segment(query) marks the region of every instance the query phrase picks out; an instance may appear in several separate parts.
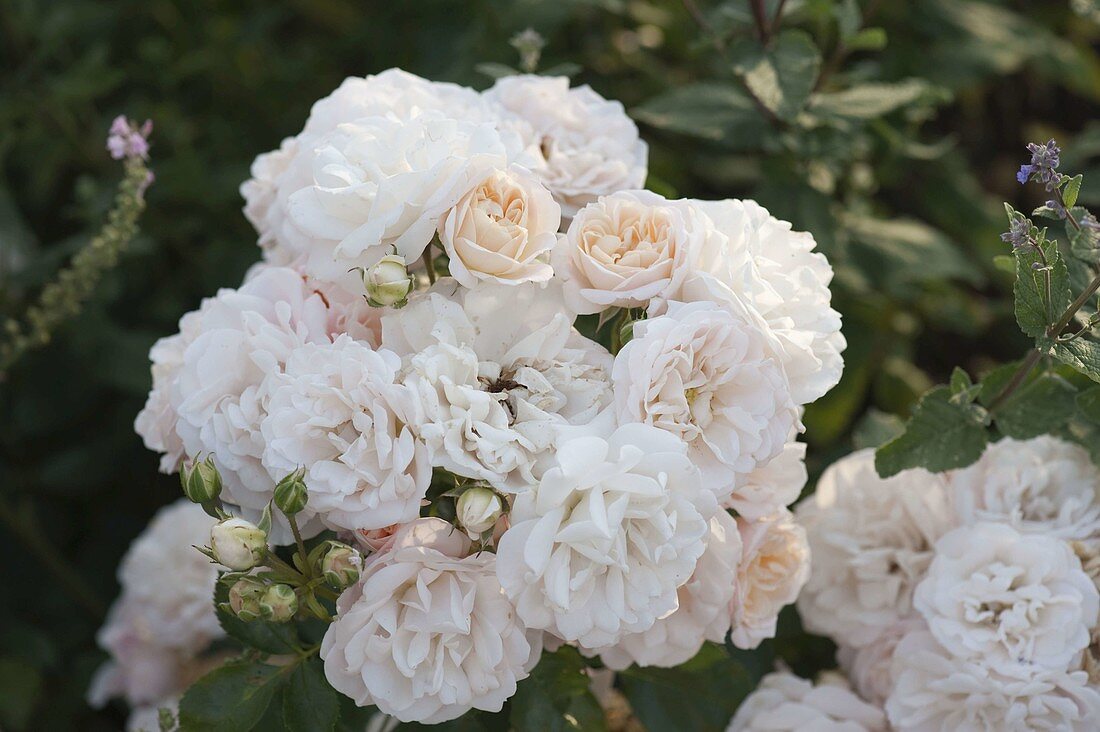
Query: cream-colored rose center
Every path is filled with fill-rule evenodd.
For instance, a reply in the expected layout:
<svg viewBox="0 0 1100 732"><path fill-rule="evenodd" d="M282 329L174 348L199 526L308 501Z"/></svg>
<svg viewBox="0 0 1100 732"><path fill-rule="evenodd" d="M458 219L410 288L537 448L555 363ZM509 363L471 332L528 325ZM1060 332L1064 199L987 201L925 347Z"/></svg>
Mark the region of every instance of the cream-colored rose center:
<svg viewBox="0 0 1100 732"><path fill-rule="evenodd" d="M580 243L583 250L599 263L618 269L646 269L669 257L671 244L670 223L667 211L655 210L624 217L617 221L606 219L589 222L582 233Z"/></svg>
<svg viewBox="0 0 1100 732"><path fill-rule="evenodd" d="M523 191L517 187L506 183L501 178L496 178L480 186L476 194L476 207L496 223L507 228L525 228L527 224L527 203Z"/></svg>

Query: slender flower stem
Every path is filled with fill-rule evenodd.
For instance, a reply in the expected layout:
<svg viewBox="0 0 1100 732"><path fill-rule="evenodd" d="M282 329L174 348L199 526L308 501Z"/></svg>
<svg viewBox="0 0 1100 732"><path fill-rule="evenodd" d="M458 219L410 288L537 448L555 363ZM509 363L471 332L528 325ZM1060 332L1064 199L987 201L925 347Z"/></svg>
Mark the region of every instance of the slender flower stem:
<svg viewBox="0 0 1100 732"><path fill-rule="evenodd" d="M430 243L423 253L422 260L426 269L429 282L430 285L434 285L437 279L432 254L432 248Z"/></svg>
<svg viewBox="0 0 1100 732"><path fill-rule="evenodd" d="M308 578L312 576L307 557L307 552L294 515L288 513L287 518L297 545L298 551L302 561L302 565L305 569L305 576Z"/></svg>

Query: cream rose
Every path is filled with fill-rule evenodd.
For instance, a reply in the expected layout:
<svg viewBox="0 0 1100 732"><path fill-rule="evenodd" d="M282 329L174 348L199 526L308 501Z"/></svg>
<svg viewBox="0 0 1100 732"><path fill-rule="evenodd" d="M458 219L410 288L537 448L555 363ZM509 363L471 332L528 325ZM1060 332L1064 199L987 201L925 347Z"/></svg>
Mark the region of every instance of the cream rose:
<svg viewBox="0 0 1100 732"><path fill-rule="evenodd" d="M742 543L742 554L730 608L733 645L745 649L755 648L765 639L774 637L779 613L786 605L794 602L810 575L810 552L804 529L794 519L789 511L782 509L772 516L751 522L742 518L737 521Z"/></svg>
<svg viewBox="0 0 1100 732"><path fill-rule="evenodd" d="M882 710L862 700L853 693L844 678L835 673L823 674L817 685L788 672L777 672L765 676L757 687L740 705L726 732L886 732L888 726Z"/></svg>
<svg viewBox="0 0 1100 732"><path fill-rule="evenodd" d="M473 288L480 281L490 281L502 284L548 281L554 272L547 262L549 252L555 244L560 223L560 208L548 191L531 173L515 165L506 171L494 171L444 215L439 226L440 239L449 257L450 274L462 285Z"/></svg>

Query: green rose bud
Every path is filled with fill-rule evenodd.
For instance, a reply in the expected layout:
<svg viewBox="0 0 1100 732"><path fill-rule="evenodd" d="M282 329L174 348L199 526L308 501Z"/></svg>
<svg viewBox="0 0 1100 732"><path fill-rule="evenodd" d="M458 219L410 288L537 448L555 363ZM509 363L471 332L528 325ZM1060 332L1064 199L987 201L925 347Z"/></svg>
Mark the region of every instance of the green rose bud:
<svg viewBox="0 0 1100 732"><path fill-rule="evenodd" d="M216 524L211 531L211 555L214 560L232 570L245 571L254 567L260 562L267 548L267 534L249 522L241 518L230 518Z"/></svg>
<svg viewBox="0 0 1100 732"><path fill-rule="evenodd" d="M395 254L385 256L376 264L363 272L363 279L369 304L378 307L400 307L405 304L408 295L413 287L413 279L409 276L404 258Z"/></svg>
<svg viewBox="0 0 1100 732"><path fill-rule="evenodd" d="M285 515L293 515L301 512L308 502L308 494L306 485L304 481L305 469L299 468L279 481L274 490L274 503Z"/></svg>
<svg viewBox="0 0 1100 732"><path fill-rule="evenodd" d="M195 503L203 504L218 498L222 490L222 481L219 472L213 462L212 456L208 456L206 460L193 462L189 465L181 465L180 476L181 485L184 493L188 499Z"/></svg>
<svg viewBox="0 0 1100 732"><path fill-rule="evenodd" d="M232 613L242 620L250 622L261 618L260 600L267 588L261 583L251 578L242 578L230 587L228 595L228 605Z"/></svg>
<svg viewBox="0 0 1100 732"><path fill-rule="evenodd" d="M329 541L322 557L320 565L320 570L326 581L335 589L344 589L358 580L362 564L362 559L359 552L346 544L334 541Z"/></svg>
<svg viewBox="0 0 1100 732"><path fill-rule="evenodd" d="M293 588L285 584L277 584L267 588L259 602L260 613L265 619L275 622L286 622L292 619L298 610L298 600Z"/></svg>

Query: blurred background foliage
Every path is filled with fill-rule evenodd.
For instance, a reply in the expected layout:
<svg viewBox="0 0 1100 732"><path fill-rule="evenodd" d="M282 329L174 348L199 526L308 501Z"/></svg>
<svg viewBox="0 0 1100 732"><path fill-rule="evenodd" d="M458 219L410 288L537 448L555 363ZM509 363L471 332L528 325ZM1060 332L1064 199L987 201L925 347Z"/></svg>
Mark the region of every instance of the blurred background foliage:
<svg viewBox="0 0 1100 732"><path fill-rule="evenodd" d="M149 385L147 350L156 337L172 333L179 316L221 286L235 286L258 254L236 190L254 157L300 129L312 104L346 77L399 66L424 76L485 87L502 64L517 63L509 38L530 26L547 38L542 68L566 66L576 80L626 104L651 146L649 187L672 197L752 197L814 236L836 269L833 301L844 316L848 363L842 384L806 412L812 474L854 446L877 443L920 394L958 364L977 376L1023 352L1028 345L1012 323L1009 275L994 268L1006 199L1024 211L1039 204L1013 180L1027 141L1056 137L1066 150L1063 168L1086 173L1081 203L1100 206L1100 72L1098 8L1091 0L788 0L686 0L493 0L403 3L348 0L0 0L0 315L16 315L100 225L121 171L102 149L107 126L117 113L155 121L152 186L140 237L82 314L0 381L0 548L4 565L0 617L0 729L118 729L123 709L90 710L82 700L91 672L104 659L93 642L105 605L114 597L116 561L155 509L179 495L175 478L156 474L156 456L145 450L131 428ZM829 644L801 637L794 613L786 614L779 638L750 662L760 664L776 652L802 674L832 664ZM644 693L662 689L661 673L638 672L623 683ZM728 663L726 656L710 653L692 663ZM753 5L782 21L754 21Z"/></svg>

